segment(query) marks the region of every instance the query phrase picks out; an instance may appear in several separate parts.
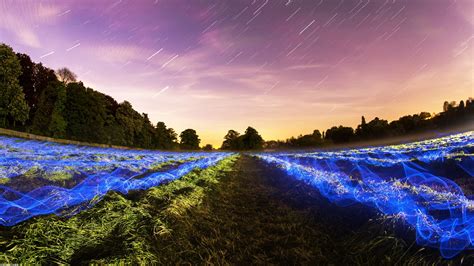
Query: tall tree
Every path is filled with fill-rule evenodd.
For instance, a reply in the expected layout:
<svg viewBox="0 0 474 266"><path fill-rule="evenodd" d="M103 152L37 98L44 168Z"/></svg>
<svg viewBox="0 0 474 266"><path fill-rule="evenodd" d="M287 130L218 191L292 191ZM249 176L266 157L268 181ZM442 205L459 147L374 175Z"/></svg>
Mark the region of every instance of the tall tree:
<svg viewBox="0 0 474 266"><path fill-rule="evenodd" d="M234 130L229 130L225 137L221 147L221 149L228 150L238 150L242 148L240 136L240 135L241 134Z"/></svg>
<svg viewBox="0 0 474 266"><path fill-rule="evenodd" d="M43 90L38 100L36 108L37 108L36 114L34 115L30 129L34 134L50 136L53 134L50 130L50 126L54 109L55 109L56 102L58 97L58 91L57 87L61 84L51 84L44 90ZM63 111L62 109L57 111ZM62 99L64 101L66 100Z"/></svg>
<svg viewBox="0 0 474 266"><path fill-rule="evenodd" d="M177 138L177 134L175 132L172 128L167 128L167 127L164 122L158 122L155 129L155 134L153 140L153 147L159 149L173 149L177 146L176 142Z"/></svg>
<svg viewBox="0 0 474 266"><path fill-rule="evenodd" d="M66 136L67 122L64 117L66 106L65 108L67 97L66 92L66 88L63 84L59 84L56 88L56 98L53 107L51 115L51 119L49 125L48 130L51 136L55 138L62 138Z"/></svg>
<svg viewBox="0 0 474 266"><path fill-rule="evenodd" d="M263 139L255 129L249 126L246 130L244 135L242 135L242 141L244 149L252 150L255 149L262 149L263 147L264 141Z"/></svg>
<svg viewBox="0 0 474 266"><path fill-rule="evenodd" d="M195 130L193 129L187 129L180 133L180 148L186 150L195 150L199 149L200 140Z"/></svg>
<svg viewBox="0 0 474 266"><path fill-rule="evenodd" d="M14 127L16 122L25 123L28 118L29 112L29 108L25 100L25 96L19 83L18 79L21 73L21 67L20 63L12 49L12 48L4 44L0 44L0 126L7 127L7 119L9 118L13 121Z"/></svg>
<svg viewBox="0 0 474 266"><path fill-rule="evenodd" d="M32 62L29 56L25 54L17 53L16 55L20 62L21 68L21 74L19 80L20 85L23 89L25 95L25 99L30 107L30 114L29 112L30 121L32 121L37 110L37 105L40 97L43 91L52 83L57 82L57 78L53 70L45 67L40 63L36 64L37 63Z"/></svg>
<svg viewBox="0 0 474 266"><path fill-rule="evenodd" d="M67 134L70 139L100 143L107 143L107 138L105 128L105 122L107 118L107 113L106 104L104 100L103 94L97 92L89 88L87 88L80 82L78 83L69 83L67 86L66 108L65 115L67 123Z"/></svg>
<svg viewBox="0 0 474 266"><path fill-rule="evenodd" d="M59 78L59 80L65 84L67 84L71 82L76 82L77 78L77 75L67 68L61 68L57 70L56 73Z"/></svg>

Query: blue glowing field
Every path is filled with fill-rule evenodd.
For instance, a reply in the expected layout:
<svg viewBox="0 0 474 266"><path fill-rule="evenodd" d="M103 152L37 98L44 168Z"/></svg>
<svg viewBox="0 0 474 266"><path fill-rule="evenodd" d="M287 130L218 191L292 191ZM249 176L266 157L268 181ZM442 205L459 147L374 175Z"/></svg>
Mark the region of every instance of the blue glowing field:
<svg viewBox="0 0 474 266"><path fill-rule="evenodd" d="M35 216L54 213L60 216L67 212L69 216L85 206L76 207L83 203L89 206L91 202L96 202L109 191L117 191L125 194L132 190L143 190L179 178L197 168L206 168L215 164L231 154L227 153L183 152L163 152L111 149L98 148L33 141L0 136L0 225L11 226Z"/></svg>
<svg viewBox="0 0 474 266"><path fill-rule="evenodd" d="M291 177L306 182L332 202L348 208L353 204L362 204L374 208L384 215L414 229L418 244L439 249L443 257L452 258L463 251L474 249L474 160L474 131L446 137L401 145L332 151L260 153L253 154L268 165L279 168ZM169 152L111 149L59 144L0 136L0 226L12 226L36 216L50 214L70 216L91 207L112 190L125 194L133 190L145 190L179 178L196 169L203 169L214 165L233 154L224 152Z"/></svg>
<svg viewBox="0 0 474 266"><path fill-rule="evenodd" d="M375 208L388 217L398 218L416 230L417 244L439 248L443 257L450 259L465 249L474 249L474 204L473 189L474 163L473 159L474 145L474 131L442 138L401 145L325 152L296 153L260 153L257 157L287 172L290 176L303 181L318 189L322 195L339 205L346 206L356 203L361 203Z"/></svg>

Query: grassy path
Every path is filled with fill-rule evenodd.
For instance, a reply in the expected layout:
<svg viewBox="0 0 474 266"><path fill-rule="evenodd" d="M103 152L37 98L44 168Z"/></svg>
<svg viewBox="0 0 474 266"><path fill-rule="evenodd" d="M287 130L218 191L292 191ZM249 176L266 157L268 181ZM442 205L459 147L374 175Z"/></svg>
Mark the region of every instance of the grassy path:
<svg viewBox="0 0 474 266"><path fill-rule="evenodd" d="M176 242L182 243L189 239L190 248L183 249L188 250L181 254L180 259L189 262L206 261L216 263L267 263L290 264L313 261L315 257L321 258L321 262L329 262L324 257L334 255L329 245L330 240L320 227L302 213L294 210L280 200L281 196L279 189L271 184L273 180L269 179L265 169L253 158L244 156L237 161L233 171L224 178L215 190L209 192L208 196L199 207L189 211L188 215L173 229L177 232L181 232L181 239ZM177 252L183 251L182 246L175 246Z"/></svg>
<svg viewBox="0 0 474 266"><path fill-rule="evenodd" d="M369 209L362 206L338 207L322 198L315 190L286 176L280 171L269 167L249 156L242 156L233 167L234 170L221 179L217 187L208 193L202 204L192 209L173 226L173 239L165 244L164 254L176 254L169 263L193 263L233 264L246 265L250 264L307 265L350 265L361 264L366 265L439 264L448 264L455 265L472 262L474 257L468 255L451 262L444 261L436 250L417 247L412 241L405 241L392 235L395 230L400 230L388 221L381 218Z"/></svg>

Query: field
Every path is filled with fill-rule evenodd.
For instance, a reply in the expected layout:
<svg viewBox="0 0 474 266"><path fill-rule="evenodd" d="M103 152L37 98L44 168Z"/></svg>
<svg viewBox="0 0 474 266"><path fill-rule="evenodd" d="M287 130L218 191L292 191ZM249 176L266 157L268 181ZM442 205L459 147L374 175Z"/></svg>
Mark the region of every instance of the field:
<svg viewBox="0 0 474 266"><path fill-rule="evenodd" d="M203 264L334 264L338 265L369 264L472 264L474 260L472 253L474 235L473 174L474 131L442 138L394 146L314 152L244 153L210 152L181 153L113 149L68 145L6 137L0 137L0 263L70 263L75 264L120 262L173 264L180 263Z"/></svg>

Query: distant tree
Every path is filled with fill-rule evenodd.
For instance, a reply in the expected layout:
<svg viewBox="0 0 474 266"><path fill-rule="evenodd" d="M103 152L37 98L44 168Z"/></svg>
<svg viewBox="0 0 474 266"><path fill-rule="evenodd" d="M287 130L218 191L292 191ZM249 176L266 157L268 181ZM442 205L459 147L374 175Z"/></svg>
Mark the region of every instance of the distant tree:
<svg viewBox="0 0 474 266"><path fill-rule="evenodd" d="M9 107L10 111L9 111L13 121L13 128L16 128L16 122L20 122L23 126L26 121L27 121L29 113L29 108L25 100L24 99L24 95L21 91L20 93L16 93L12 99L11 100Z"/></svg>
<svg viewBox="0 0 474 266"><path fill-rule="evenodd" d="M450 106L448 101L445 101L443 105L443 112L447 112L449 108L449 106Z"/></svg>
<svg viewBox="0 0 474 266"><path fill-rule="evenodd" d="M361 124L356 128L355 135L357 135L359 139L365 139L367 134L367 125L366 120L364 116L362 116L361 119Z"/></svg>
<svg viewBox="0 0 474 266"><path fill-rule="evenodd" d="M77 78L77 75L67 68L61 68L56 71L57 77L58 75L59 80L65 84L67 84L71 82L76 82Z"/></svg>
<svg viewBox="0 0 474 266"><path fill-rule="evenodd" d="M7 127L7 118L10 118L13 122L13 126L15 127L16 122L25 123L28 118L29 112L29 108L25 100L25 96L19 83L18 79L21 74L21 65L12 49L8 46L4 44L0 44L0 126Z"/></svg>
<svg viewBox="0 0 474 266"><path fill-rule="evenodd" d="M67 137L71 139L90 142L103 143L107 143L108 139L106 135L105 125L107 118L107 112L105 99L102 94L84 86L81 82L77 83L71 83L67 84L66 89L67 93L66 102L65 116L67 123ZM136 127L141 126L141 124L137 124ZM128 145L133 145L133 140L132 142ZM130 137L134 137L133 133ZM125 121L126 124L129 121Z"/></svg>
<svg viewBox="0 0 474 266"><path fill-rule="evenodd" d="M237 150L241 149L241 144L240 133L234 130L229 130L225 137L224 136L224 141L221 147L221 149L226 150Z"/></svg>
<svg viewBox="0 0 474 266"><path fill-rule="evenodd" d="M245 132L245 134L241 136L243 145L243 149L250 150L258 149L262 149L263 147L264 141L263 139L255 129L251 127L248 127Z"/></svg>
<svg viewBox="0 0 474 266"><path fill-rule="evenodd" d="M349 127L340 126L338 127L333 127L327 130L325 135L326 139L332 140L335 143L343 143L348 142L354 139L354 132L353 128Z"/></svg>
<svg viewBox="0 0 474 266"><path fill-rule="evenodd" d="M198 150L199 148L200 140L195 130L193 129L187 129L180 133L180 148L186 150Z"/></svg>
<svg viewBox="0 0 474 266"><path fill-rule="evenodd" d="M376 117L366 125L367 129L367 133L370 137L371 138L379 138L387 136L389 131L389 125L387 120L380 119Z"/></svg>
<svg viewBox="0 0 474 266"><path fill-rule="evenodd" d="M125 102L119 104L116 113L116 117L117 121L120 126L124 131L125 146L134 146L135 141L139 133L142 129L143 125L142 116L138 112L134 110L132 106L128 101L123 101Z"/></svg>
<svg viewBox="0 0 474 266"><path fill-rule="evenodd" d="M35 64L37 63L32 62L29 56L25 54L17 53L16 55L20 62L21 68L21 74L19 77L19 81L20 85L23 89L25 95L25 99L28 104L30 108L29 117L31 122L35 115L37 110L37 105L40 97L42 93L49 85L58 81L54 71L51 69L44 67L41 63Z"/></svg>
<svg viewBox="0 0 474 266"><path fill-rule="evenodd" d="M153 139L155 134L155 129L151 123L147 114L143 112L142 116L142 120L141 118L142 123L141 130L137 132L137 135L134 144L134 146L144 148L152 148Z"/></svg>
<svg viewBox="0 0 474 266"><path fill-rule="evenodd" d="M66 103L67 98L66 91L66 87L61 84L56 88L57 92L56 98L51 115L51 120L48 129L52 137L57 138L63 138L66 136L67 122L64 117L65 113Z"/></svg>
<svg viewBox="0 0 474 266"><path fill-rule="evenodd" d="M420 115L419 115L422 120L426 120L430 118L431 116L432 115L428 112L421 112Z"/></svg>
<svg viewBox="0 0 474 266"><path fill-rule="evenodd" d="M213 150L213 146L210 144L206 144L202 149L206 151L212 151Z"/></svg>
<svg viewBox="0 0 474 266"><path fill-rule="evenodd" d="M177 144L176 142L177 140L177 135L173 129L171 128L167 128L167 127L164 122L158 122L155 129L155 133L153 141L153 146L158 149L172 149L176 148Z"/></svg>
<svg viewBox="0 0 474 266"><path fill-rule="evenodd" d="M461 100L458 106L458 111L463 114L464 113L465 105L463 100Z"/></svg>
<svg viewBox="0 0 474 266"><path fill-rule="evenodd" d="M296 138L293 137L287 140L287 145L291 147L315 147L321 145L323 142L322 135L319 130L314 130L312 134L305 135L301 135Z"/></svg>
<svg viewBox="0 0 474 266"><path fill-rule="evenodd" d="M37 110L31 125L31 131L36 134L56 137L58 138L65 137L67 124L64 116L66 101L66 88L62 83L56 82L55 84L51 84L44 90L42 92L37 103Z"/></svg>

